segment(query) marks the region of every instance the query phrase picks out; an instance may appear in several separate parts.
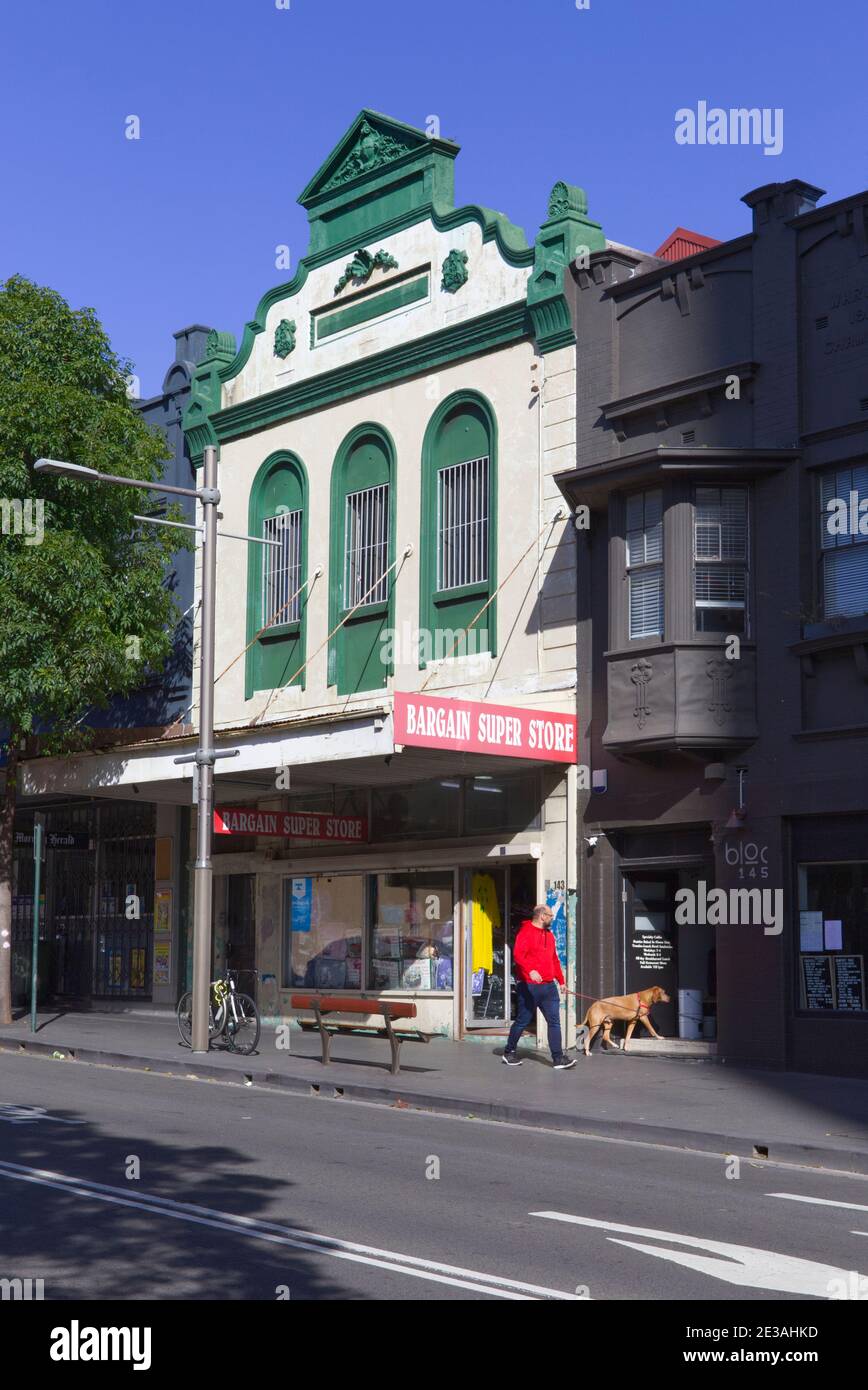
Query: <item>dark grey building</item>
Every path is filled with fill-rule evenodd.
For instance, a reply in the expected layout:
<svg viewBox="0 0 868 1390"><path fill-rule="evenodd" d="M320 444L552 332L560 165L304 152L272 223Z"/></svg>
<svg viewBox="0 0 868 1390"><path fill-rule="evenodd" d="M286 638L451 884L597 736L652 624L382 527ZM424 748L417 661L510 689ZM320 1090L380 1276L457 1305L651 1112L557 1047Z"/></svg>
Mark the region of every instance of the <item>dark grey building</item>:
<svg viewBox="0 0 868 1390"><path fill-rule="evenodd" d="M156 674L135 693L116 700L105 710L91 712L88 722L97 728L156 729L168 725L188 711L192 697L192 620L194 557L192 550L180 550L174 555L166 581L177 599L182 616L176 629L172 655L161 673ZM204 357L210 328L200 325L191 325L175 333L175 358L165 375L160 393L138 402L138 409L148 424L159 429L165 436L168 451L162 480L173 486L194 487L199 485L187 451L181 421L189 400L193 370ZM186 520L194 520L195 505L192 499L178 498Z"/></svg>
<svg viewBox="0 0 868 1390"><path fill-rule="evenodd" d="M627 993L661 982L673 1002L654 1011L658 1029L669 1035L707 1039L726 1060L833 1073L868 1073L868 1027L864 964L868 948L868 193L817 208L822 191L796 180L755 189L744 198L753 220L747 234L672 263L612 245L571 276L577 338L577 466L558 480L572 506L589 508L589 526L580 533L579 661L580 761L593 769L595 790L584 795L582 852L580 856L579 988L588 995Z"/></svg>

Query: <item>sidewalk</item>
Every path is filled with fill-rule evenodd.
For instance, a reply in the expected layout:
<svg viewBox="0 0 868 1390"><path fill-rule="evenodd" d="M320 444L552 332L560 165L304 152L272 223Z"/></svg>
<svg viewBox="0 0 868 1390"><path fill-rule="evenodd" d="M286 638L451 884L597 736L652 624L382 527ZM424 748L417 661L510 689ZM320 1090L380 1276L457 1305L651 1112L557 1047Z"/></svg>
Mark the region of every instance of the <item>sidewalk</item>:
<svg viewBox="0 0 868 1390"><path fill-rule="evenodd" d="M389 1044L381 1038L334 1038L330 1067L321 1065L319 1035L292 1030L290 1052L278 1048L275 1030L264 1026L258 1055L246 1059L218 1049L196 1056L180 1044L174 1016L41 1011L37 1034L31 1034L29 1015L0 1030L0 1053L20 1052L75 1063L92 1063L242 1084L247 1081L296 1093L405 1106L437 1112L601 1136L622 1138L868 1174L868 1081L736 1068L704 1060L596 1052L569 1072L553 1072L548 1057L523 1043L524 1067L510 1071L500 1063L501 1045L434 1039L427 1047L409 1041L402 1049L400 1076L389 1075Z"/></svg>

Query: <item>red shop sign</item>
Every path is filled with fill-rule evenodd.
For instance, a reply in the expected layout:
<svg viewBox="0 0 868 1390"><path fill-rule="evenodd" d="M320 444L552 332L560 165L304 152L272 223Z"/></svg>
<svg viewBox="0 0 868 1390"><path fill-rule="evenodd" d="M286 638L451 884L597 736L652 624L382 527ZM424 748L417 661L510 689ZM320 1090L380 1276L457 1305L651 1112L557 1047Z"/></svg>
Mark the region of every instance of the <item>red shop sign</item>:
<svg viewBox="0 0 868 1390"><path fill-rule="evenodd" d="M572 715L471 701L397 692L394 698L394 738L396 744L479 753L549 762L572 763L577 762L577 718Z"/></svg>
<svg viewBox="0 0 868 1390"><path fill-rule="evenodd" d="M217 807L214 811L214 833L226 835L256 835L333 841L344 843L363 843L367 841L367 823L364 817L312 812L263 810L247 807Z"/></svg>

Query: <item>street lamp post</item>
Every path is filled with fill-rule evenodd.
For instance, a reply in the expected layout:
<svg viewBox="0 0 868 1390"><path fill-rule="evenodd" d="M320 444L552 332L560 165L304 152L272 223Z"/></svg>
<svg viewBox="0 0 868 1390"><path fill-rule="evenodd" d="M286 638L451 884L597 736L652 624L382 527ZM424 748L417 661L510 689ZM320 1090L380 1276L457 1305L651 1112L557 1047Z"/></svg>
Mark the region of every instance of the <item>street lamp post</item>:
<svg viewBox="0 0 868 1390"><path fill-rule="evenodd" d="M175 764L195 762L197 771L198 800L197 851L194 875L194 897L192 1047L193 1052L207 1052L209 1047L209 1007L213 886L212 851L214 767L216 759L237 756L239 749L215 749L214 744L214 664L217 518L220 495L217 485L217 458L215 446L206 446L203 458L203 486L194 489L106 474L87 467L50 459L39 459L34 465L35 471L59 474L82 480L109 483L195 498L203 507L203 525L188 528L203 533L200 663L200 714L198 747L195 753L174 758ZM238 538L267 544L276 543L249 536Z"/></svg>

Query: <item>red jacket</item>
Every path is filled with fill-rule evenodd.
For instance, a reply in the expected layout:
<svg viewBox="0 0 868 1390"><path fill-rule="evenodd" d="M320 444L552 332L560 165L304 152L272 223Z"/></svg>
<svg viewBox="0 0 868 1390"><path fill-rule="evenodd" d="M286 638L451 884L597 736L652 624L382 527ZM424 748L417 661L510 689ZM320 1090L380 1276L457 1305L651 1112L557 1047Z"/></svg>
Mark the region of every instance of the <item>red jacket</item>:
<svg viewBox="0 0 868 1390"><path fill-rule="evenodd" d="M528 983L533 983L530 979L530 971L537 971L545 984L554 980L564 984L564 978L556 948L555 938L551 930L536 927L531 920L524 920L516 938L513 954L515 973L519 980Z"/></svg>

